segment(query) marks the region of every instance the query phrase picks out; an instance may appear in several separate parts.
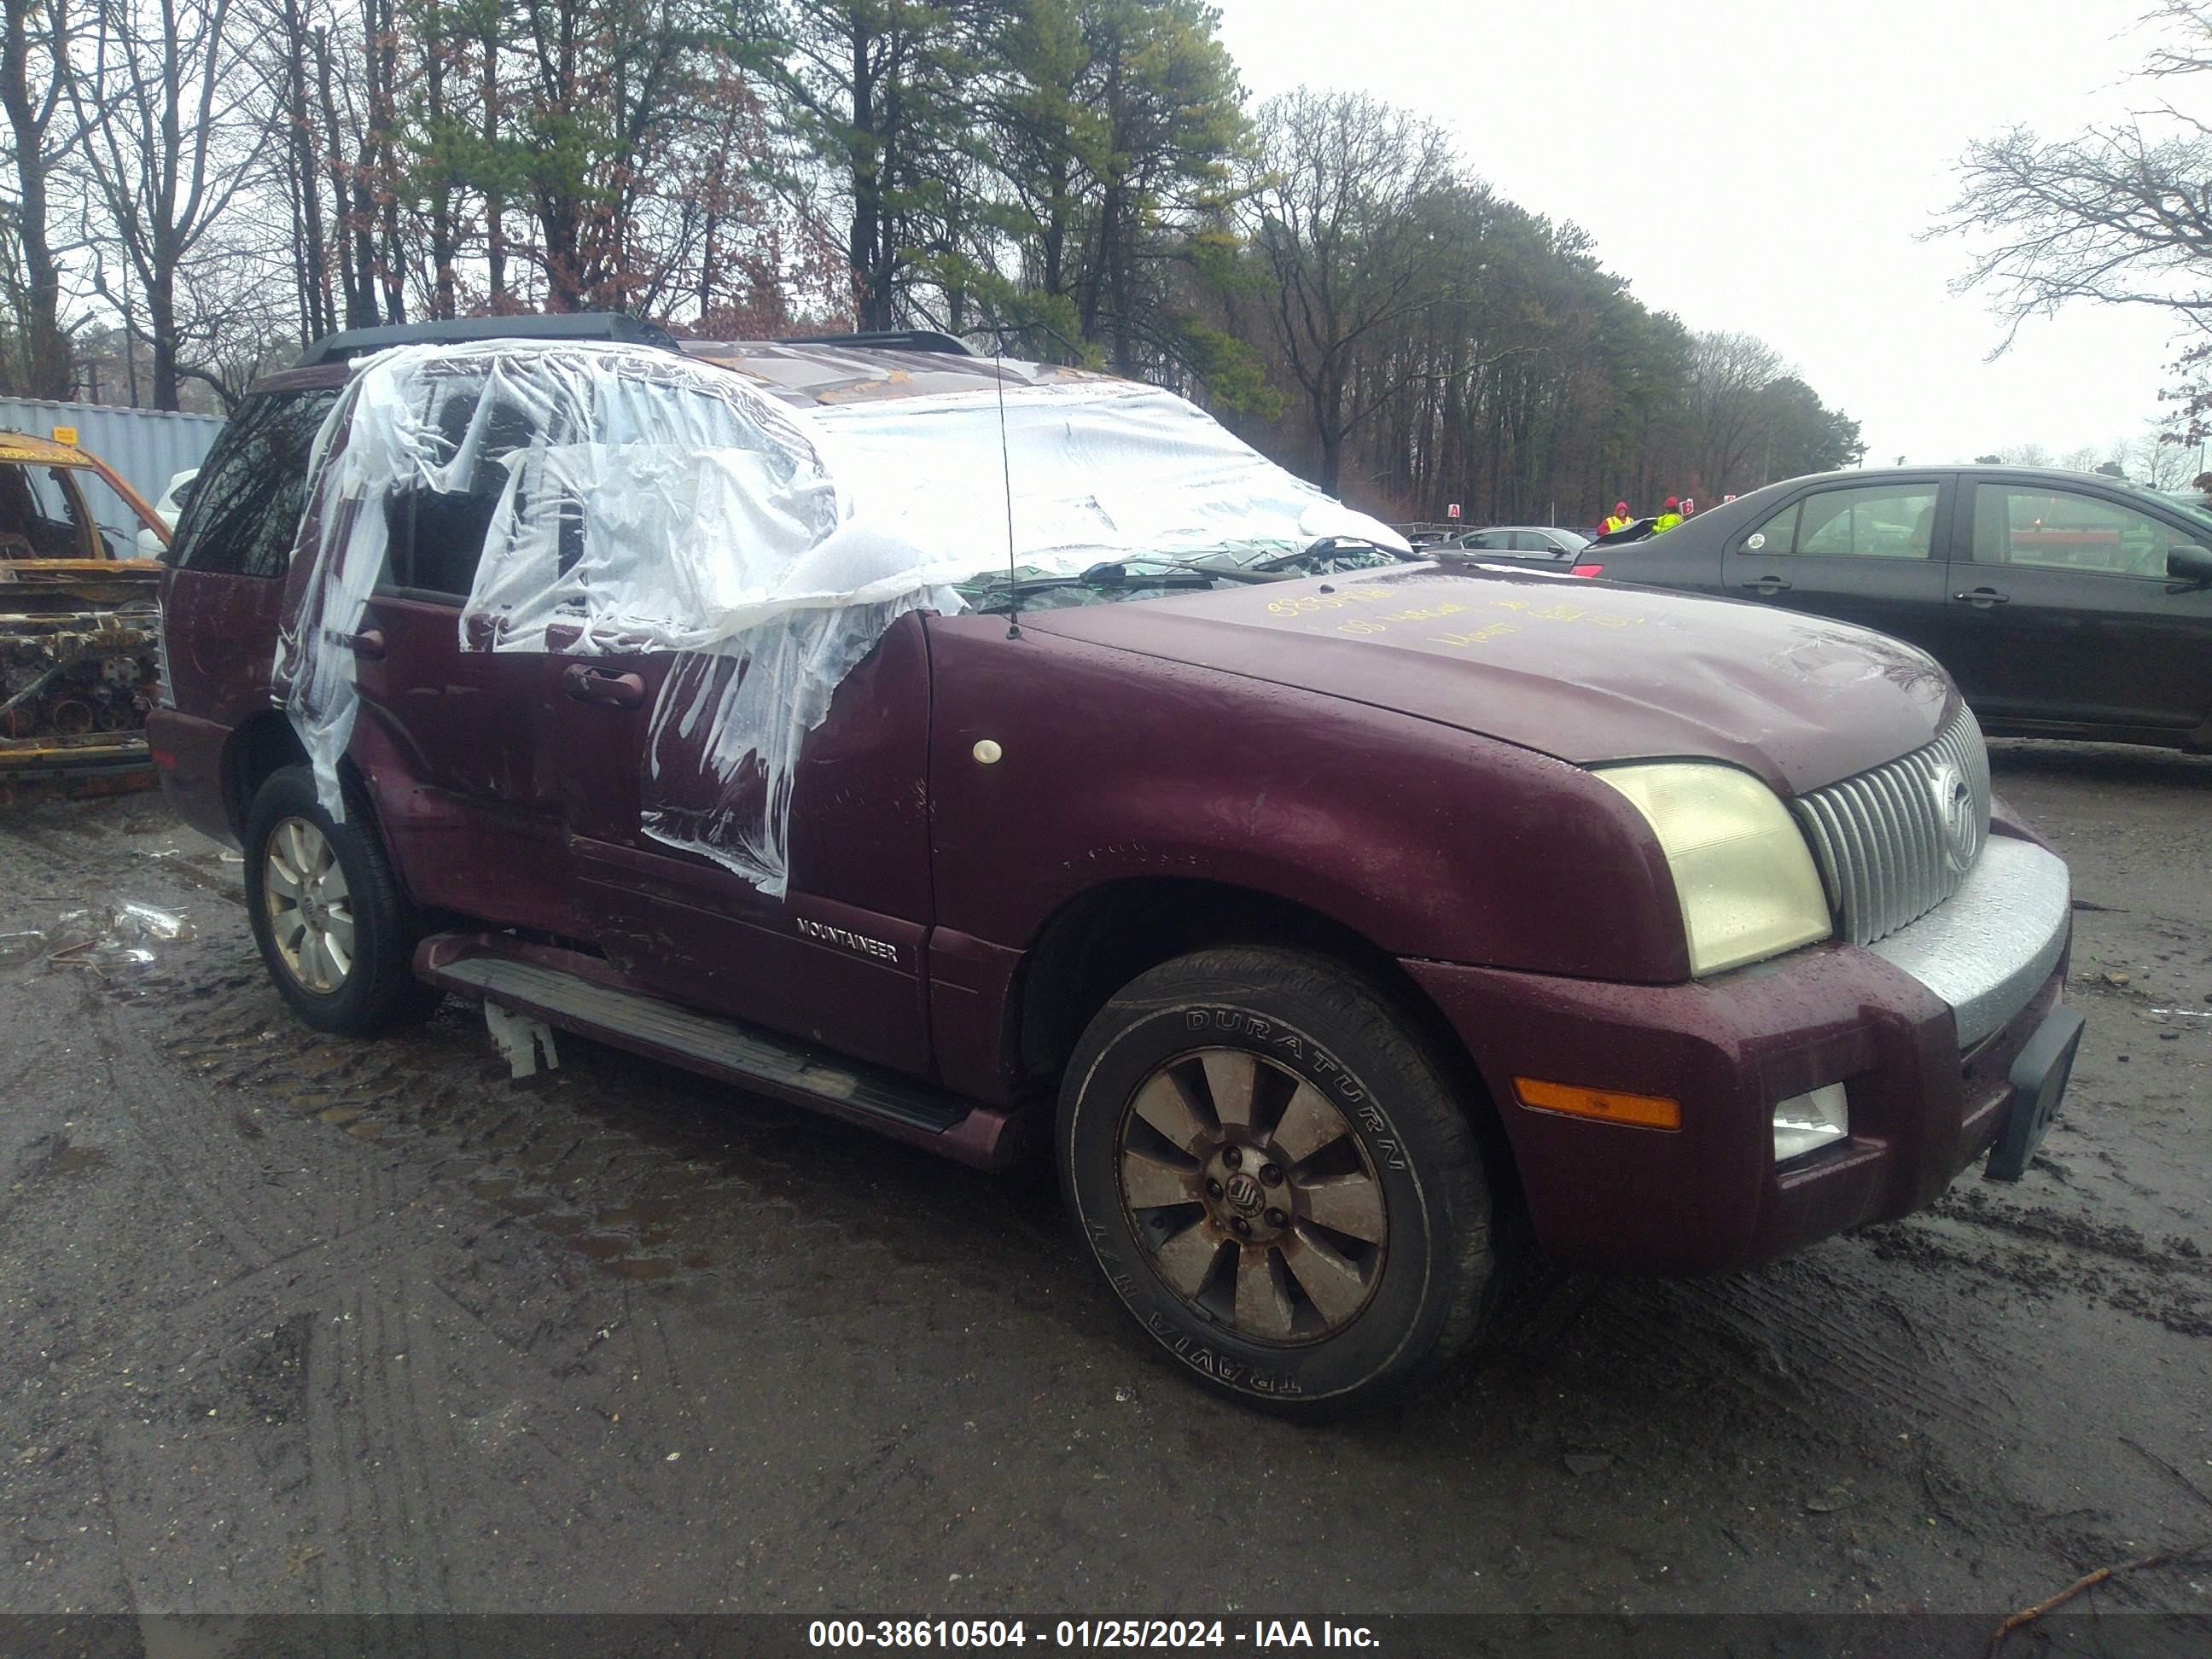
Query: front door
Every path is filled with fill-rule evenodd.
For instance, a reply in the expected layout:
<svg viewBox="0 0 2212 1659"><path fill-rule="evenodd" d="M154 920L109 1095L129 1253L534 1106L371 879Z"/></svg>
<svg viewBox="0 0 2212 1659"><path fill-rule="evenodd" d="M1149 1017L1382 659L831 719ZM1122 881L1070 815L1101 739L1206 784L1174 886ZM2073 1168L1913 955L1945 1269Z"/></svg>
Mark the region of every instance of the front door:
<svg viewBox="0 0 2212 1659"><path fill-rule="evenodd" d="M1820 489L1798 497L1731 544L1723 558L1723 592L1734 597L1753 599L1861 625L1906 640L1942 659L1944 526L1952 487L1941 474L1923 477Z"/></svg>
<svg viewBox="0 0 2212 1659"><path fill-rule="evenodd" d="M2060 726L2191 731L2212 720L2212 592L2200 587L2169 592L2166 556L2173 546L2203 544L2207 532L2113 495L2011 480L1978 483L1972 492L1972 533L1949 569L1950 605L1961 644L1954 672L1970 701L1992 715Z"/></svg>
<svg viewBox="0 0 2212 1659"><path fill-rule="evenodd" d="M664 692L686 707L713 708L744 664L734 658L552 655L540 658L541 758L558 783L583 933L623 972L673 999L917 1075L930 1069L923 951L933 911L928 857L927 762L930 694L928 647L919 614L899 619L838 686L824 721L805 738L794 771L787 817L787 892L774 898L713 855L760 820L758 794L733 796L698 764L713 722L662 721L656 747L653 712ZM647 832L648 809L662 831L690 844L675 845Z"/></svg>

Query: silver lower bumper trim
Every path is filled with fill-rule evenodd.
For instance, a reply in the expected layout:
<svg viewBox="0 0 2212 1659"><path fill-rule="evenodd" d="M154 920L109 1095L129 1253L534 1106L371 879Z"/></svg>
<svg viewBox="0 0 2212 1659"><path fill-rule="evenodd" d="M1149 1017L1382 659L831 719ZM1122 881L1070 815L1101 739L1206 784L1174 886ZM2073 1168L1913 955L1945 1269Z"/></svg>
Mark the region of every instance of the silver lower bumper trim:
<svg viewBox="0 0 2212 1659"><path fill-rule="evenodd" d="M2025 841L1993 834L1955 893L1922 919L1865 948L1917 978L1954 1009L1962 1052L2000 1029L2024 1007L2054 969L2064 948L2070 923L2070 884L2066 865L2056 855Z"/></svg>

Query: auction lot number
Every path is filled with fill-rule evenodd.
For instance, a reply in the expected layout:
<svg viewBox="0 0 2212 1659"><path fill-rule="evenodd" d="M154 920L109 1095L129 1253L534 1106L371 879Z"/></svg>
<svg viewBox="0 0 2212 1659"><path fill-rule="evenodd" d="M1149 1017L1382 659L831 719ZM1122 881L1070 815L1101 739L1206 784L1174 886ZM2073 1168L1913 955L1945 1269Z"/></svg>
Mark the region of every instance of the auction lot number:
<svg viewBox="0 0 2212 1659"><path fill-rule="evenodd" d="M1223 1621L1140 1620L1059 1620L1048 1629L1041 1624L1033 1634L1024 1620L816 1620L808 1625L808 1640L812 1648L981 1649L1021 1648L1033 1638L1041 1644L1066 1649L1112 1649L1220 1647L1225 1644Z"/></svg>

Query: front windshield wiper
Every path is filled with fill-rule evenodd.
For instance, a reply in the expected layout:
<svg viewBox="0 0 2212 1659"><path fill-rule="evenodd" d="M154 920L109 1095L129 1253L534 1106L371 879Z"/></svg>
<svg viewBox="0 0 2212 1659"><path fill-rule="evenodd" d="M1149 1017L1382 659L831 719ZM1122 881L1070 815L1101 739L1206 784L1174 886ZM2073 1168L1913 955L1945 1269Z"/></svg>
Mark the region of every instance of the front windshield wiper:
<svg viewBox="0 0 2212 1659"><path fill-rule="evenodd" d="M1079 588L1110 592L1115 590L1171 588L1198 590L1210 588L1218 578L1233 573L1181 566L1162 560L1168 568L1155 572L1145 570L1132 571L1124 562L1110 561L1093 565L1077 574L1037 575L1012 579L994 574L988 581L975 584L974 598L980 610L991 611L1008 607L1027 596Z"/></svg>
<svg viewBox="0 0 2212 1659"><path fill-rule="evenodd" d="M1095 564L1075 574L1050 575L1019 579L1008 585L1006 590L1017 594L1078 586L1106 588L1168 586L1199 588L1210 586L1217 577L1232 573L1197 567L1188 561L1144 561L1147 566L1156 562L1163 568L1156 572L1144 568L1133 571L1127 562L1111 561Z"/></svg>
<svg viewBox="0 0 2212 1659"><path fill-rule="evenodd" d="M1219 580L1259 583L1283 580L1281 576L1226 562L1215 562L1220 555L1199 558L1145 558L1141 560L1102 562L1076 574L1041 575L1008 580L994 575L989 585L990 592L1018 595L1077 587L1099 588L1204 588Z"/></svg>
<svg viewBox="0 0 2212 1659"><path fill-rule="evenodd" d="M1381 544L1354 538L1325 538L1307 549L1282 553L1257 562L1242 564L1227 550L1187 557L1146 556L1096 563L1078 573L1011 577L997 572L961 586L979 611L996 611L1017 605L1023 598L1080 588L1106 594L1124 591L1200 590L1224 582L1243 585L1269 585L1333 572L1336 555L1371 552L1379 562L1395 562L1402 556Z"/></svg>
<svg viewBox="0 0 2212 1659"><path fill-rule="evenodd" d="M1281 580L1404 562L1407 556L1395 548L1361 537L1334 536L1322 538L1302 549L1276 554L1238 568L1248 574Z"/></svg>

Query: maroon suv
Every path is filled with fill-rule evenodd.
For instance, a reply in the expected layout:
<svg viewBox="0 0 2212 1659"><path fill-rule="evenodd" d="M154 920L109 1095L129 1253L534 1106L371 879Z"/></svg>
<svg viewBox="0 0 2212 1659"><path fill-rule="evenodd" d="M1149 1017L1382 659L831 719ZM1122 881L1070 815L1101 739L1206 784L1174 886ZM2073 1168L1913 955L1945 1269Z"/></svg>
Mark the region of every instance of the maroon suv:
<svg viewBox="0 0 2212 1659"><path fill-rule="evenodd" d="M1563 1264L1672 1273L1737 1267L1929 1203L1969 1163L2017 1179L2063 1091L2081 1020L2060 1005L2070 926L2064 864L1993 796L1978 728L1941 669L1914 648L1845 625L1724 601L1412 559L1354 538L1026 574L981 544L958 612L908 611L847 669L792 772L782 893L647 832L639 780L669 653L492 650L461 622L490 507L463 493L394 542L356 620L323 642L345 656L360 708L337 767L344 811L333 814L271 676L281 633L304 614L308 454L358 352L382 337L328 343L249 396L202 472L163 585L167 699L149 728L168 797L185 820L245 849L250 919L276 989L311 1025L357 1034L425 1017L448 993L798 1102L984 1167L1049 1141L1080 1234L1115 1292L1157 1343L1218 1388L1289 1408L1338 1408L1431 1373L1476 1337L1519 1237ZM1009 368L920 339L683 347L805 411L870 399L988 398Z"/></svg>

